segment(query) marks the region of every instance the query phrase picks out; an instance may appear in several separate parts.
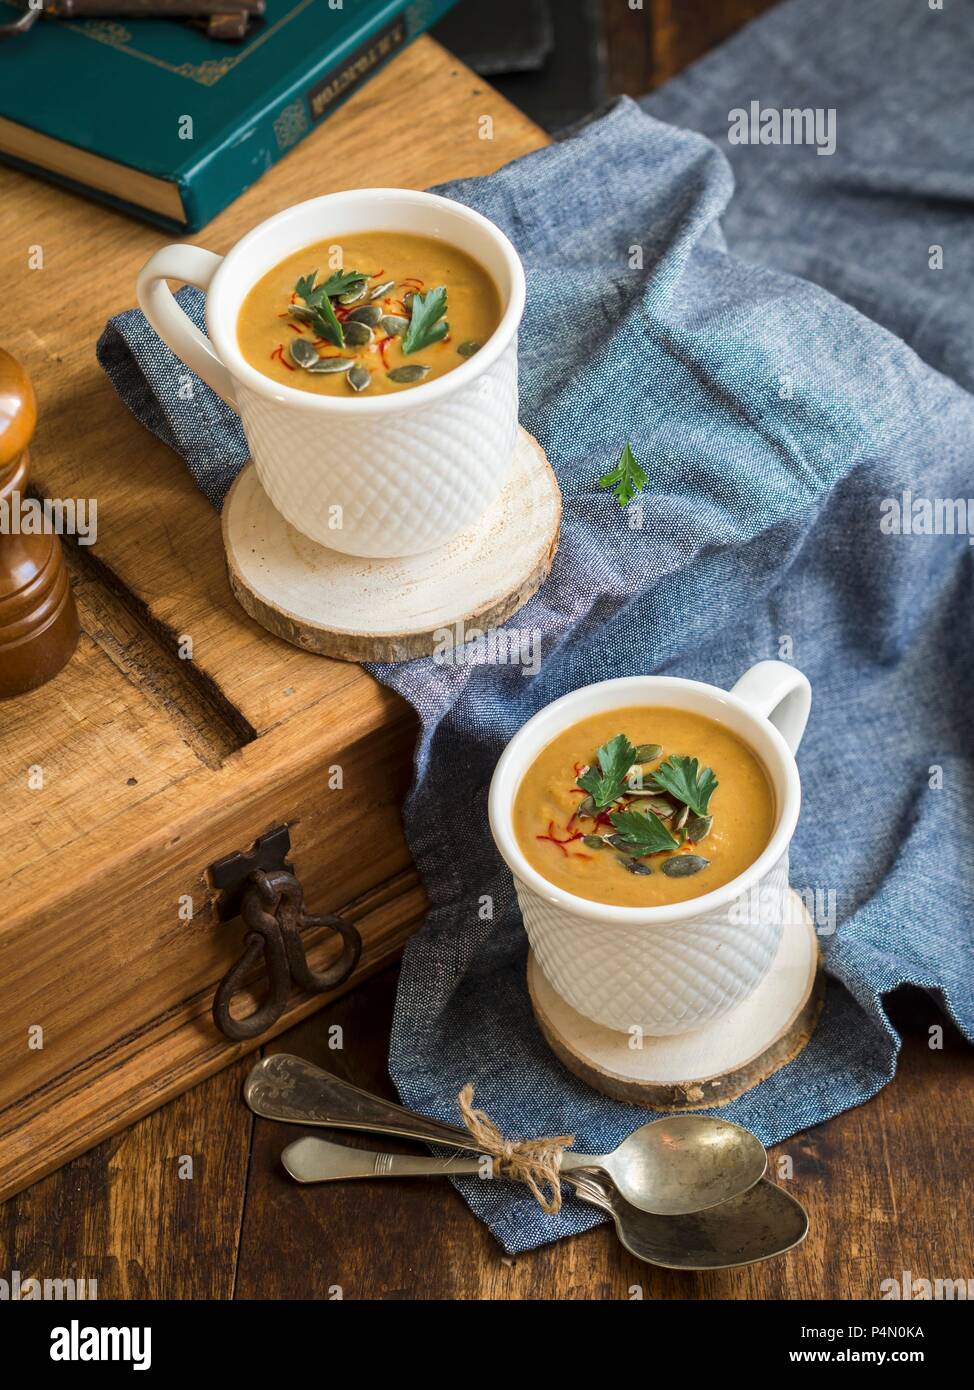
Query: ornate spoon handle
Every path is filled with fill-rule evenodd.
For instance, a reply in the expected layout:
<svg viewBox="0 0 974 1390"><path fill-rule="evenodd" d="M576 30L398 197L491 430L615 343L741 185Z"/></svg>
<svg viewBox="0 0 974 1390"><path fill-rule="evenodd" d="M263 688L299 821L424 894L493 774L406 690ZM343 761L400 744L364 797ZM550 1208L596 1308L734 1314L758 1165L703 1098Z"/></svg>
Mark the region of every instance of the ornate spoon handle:
<svg viewBox="0 0 974 1390"><path fill-rule="evenodd" d="M245 1101L255 1114L273 1120L386 1134L449 1146L480 1155L482 1148L466 1129L423 1116L358 1088L293 1055L277 1054L260 1061L250 1073L244 1087ZM601 1157L567 1151L562 1157L561 1172L568 1181L573 1169L590 1169L601 1165Z"/></svg>
<svg viewBox="0 0 974 1390"><path fill-rule="evenodd" d="M251 1071L244 1085L244 1099L254 1113L271 1120L392 1135L443 1145L478 1155L483 1152L471 1134L463 1128L424 1117L392 1102L388 1102L326 1072L303 1059L289 1054L276 1054L260 1060ZM564 1155L562 1175L587 1203L610 1210L598 1187L591 1188L586 1181L592 1174L570 1172L566 1159L572 1159L571 1167L580 1166L583 1155ZM297 1145L291 1145L284 1153L292 1152ZM479 1163L469 1171L480 1172Z"/></svg>
<svg viewBox="0 0 974 1390"><path fill-rule="evenodd" d="M293 1055L275 1054L264 1059L253 1068L244 1086L245 1101L256 1114L271 1120L382 1133L450 1146L474 1153L480 1153L480 1147L465 1129L421 1116L362 1090Z"/></svg>

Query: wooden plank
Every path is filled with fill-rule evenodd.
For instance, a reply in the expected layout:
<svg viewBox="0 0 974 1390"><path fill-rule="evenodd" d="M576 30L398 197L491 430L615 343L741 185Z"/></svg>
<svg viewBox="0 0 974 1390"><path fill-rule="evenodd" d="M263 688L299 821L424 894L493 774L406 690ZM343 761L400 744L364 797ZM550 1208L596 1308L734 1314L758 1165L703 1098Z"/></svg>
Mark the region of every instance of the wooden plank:
<svg viewBox="0 0 974 1390"><path fill-rule="evenodd" d="M0 836L4 845L5 876L11 881L31 868L51 880L49 858L100 829L107 829L118 815L138 808L155 795L205 767L215 768L250 738L232 711L218 710L186 675L185 665L168 653L100 579L81 550L65 547L83 634L75 657L51 684L14 701L0 702L0 764L4 778L4 795L0 800Z"/></svg>
<svg viewBox="0 0 974 1390"><path fill-rule="evenodd" d="M248 1063L241 1060L204 1087L192 1090L117 1138L103 1144L0 1208L0 1265L7 1280L16 1269L22 1278L86 1280L86 1297L126 1299L163 1296L174 1299L227 1299L233 1296L236 1257L249 1157L250 1118L238 1098Z"/></svg>
<svg viewBox="0 0 974 1390"><path fill-rule="evenodd" d="M286 778L301 775L302 765L339 766L352 773L361 741L383 735L384 770L405 790L400 771L410 765L416 726L415 712L389 690L352 668L361 681L337 687L321 705L300 710L259 738L246 741L213 768L192 746L199 742L219 757L219 739L201 722L189 744L185 726L193 710L192 683L183 685L178 698L167 687L166 657L142 659L145 631L136 624L123 644L103 617L88 622L96 651L82 638L82 659L39 691L0 705L0 755L7 780L5 813L17 831L5 870L7 884L17 887L19 912L48 911L65 896L76 896L80 882L96 881L115 863L120 869L152 839L183 840L202 824L225 820L228 811L247 819L250 799L276 785L286 794ZM53 770L35 790L26 773L36 765ZM401 849L401 833L395 820L387 828ZM0 948L12 922L0 920ZM327 800L327 774L323 774L317 790ZM51 875L49 855L58 854L58 874ZM195 878L211 862L200 854ZM225 742L231 739L229 720L224 723ZM278 808L276 819L287 818L286 808Z"/></svg>
<svg viewBox="0 0 974 1390"><path fill-rule="evenodd" d="M40 423L33 453L35 486L53 496L98 498L98 559L134 597L164 641L172 647L184 634L193 638L195 668L261 734L299 710L346 689L365 692L370 680L355 668L322 660L267 636L235 603L226 578L218 516L198 491L183 463L128 416L94 359L94 344L109 316L133 304L136 273L154 250L174 238L11 170L0 172L0 274L7 289L8 346L32 375L39 401ZM427 37L409 48L193 240L224 252L249 228L274 212L309 196L367 184L420 187L464 175L480 174L545 142L537 127ZM70 287L70 331L66 331L64 294L46 290L51 283ZM43 270L28 270L30 247L43 250ZM485 115L493 120L492 138L483 138ZM410 92L408 119L403 118L402 92ZM79 448L79 421L83 421L83 447Z"/></svg>
<svg viewBox="0 0 974 1390"><path fill-rule="evenodd" d="M17 716L0 725L0 757L4 794L0 801L0 836L4 847L5 877L12 885L15 875L30 867L50 878L49 858L110 821L121 807L135 808L199 768L199 759L183 742L174 739L171 724L144 695L125 683L99 644L84 631L74 658L51 685L17 698ZM90 795L93 766L100 768L104 781L98 798ZM0 707L0 720L8 713L9 708Z"/></svg>
<svg viewBox="0 0 974 1390"><path fill-rule="evenodd" d="M646 93L653 84L653 6L651 1L645 7L635 8L620 4L603 5L603 20L605 35L608 91L611 96L626 95L637 98Z"/></svg>

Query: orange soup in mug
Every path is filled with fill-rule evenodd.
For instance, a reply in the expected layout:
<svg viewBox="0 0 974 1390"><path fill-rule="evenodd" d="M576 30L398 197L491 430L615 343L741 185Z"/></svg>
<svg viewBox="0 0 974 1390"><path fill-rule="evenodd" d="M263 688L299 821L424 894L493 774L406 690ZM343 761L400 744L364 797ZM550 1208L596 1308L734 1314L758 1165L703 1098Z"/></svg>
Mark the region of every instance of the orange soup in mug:
<svg viewBox="0 0 974 1390"><path fill-rule="evenodd" d="M775 819L775 801L769 778L759 759L735 733L708 717L676 709L635 706L591 715L563 730L539 752L522 776L514 801L512 820L517 844L530 865L549 882L579 897L606 904L631 907L656 906L698 897L730 882L747 869L769 845Z"/></svg>

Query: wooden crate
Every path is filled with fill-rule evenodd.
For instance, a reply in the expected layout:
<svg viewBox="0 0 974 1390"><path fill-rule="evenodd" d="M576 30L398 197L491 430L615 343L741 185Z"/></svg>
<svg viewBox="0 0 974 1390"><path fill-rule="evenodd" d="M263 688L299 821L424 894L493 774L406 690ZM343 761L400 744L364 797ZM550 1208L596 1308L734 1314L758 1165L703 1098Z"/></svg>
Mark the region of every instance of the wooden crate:
<svg viewBox="0 0 974 1390"><path fill-rule="evenodd" d="M133 304L135 275L151 252L171 238L39 181L0 170L0 264L7 293L4 343L34 379L41 414L32 452L34 485L47 496L98 499L98 544L67 548L84 633L73 662L48 687L0 705L0 837L3 884L0 926L0 1199L12 1193L256 1046L227 1042L209 1018L214 987L241 952L241 926L219 921L206 868L280 823L290 828L293 862L313 913L340 912L359 924L365 948L352 984L394 957L423 915L423 898L400 830L399 807L409 780L416 725L412 710L356 667L308 655L263 632L234 602L226 579L218 515L198 492L185 466L129 416L96 364L93 347L107 317ZM222 252L259 220L301 198L362 184L416 186L486 171L544 142L536 128L428 38L418 41L194 240ZM328 1001L295 994L272 1034ZM333 937L311 932L309 960L318 969L337 952ZM484 114L493 117L493 139L482 139ZM342 767L342 790L329 788L335 766Z"/></svg>

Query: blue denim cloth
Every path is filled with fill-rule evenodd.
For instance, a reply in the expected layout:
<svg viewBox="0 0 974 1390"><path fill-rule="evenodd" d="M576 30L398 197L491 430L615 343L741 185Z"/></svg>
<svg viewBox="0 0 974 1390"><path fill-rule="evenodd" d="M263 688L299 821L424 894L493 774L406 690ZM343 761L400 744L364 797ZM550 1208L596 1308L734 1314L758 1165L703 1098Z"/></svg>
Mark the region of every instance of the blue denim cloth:
<svg viewBox="0 0 974 1390"><path fill-rule="evenodd" d="M603 1097L569 1075L546 1048L534 1023L525 988L526 944L509 875L492 846L485 815L486 789L499 752L525 720L552 699L588 681L643 672L676 673L728 687L753 662L787 652L814 685L813 715L799 757L805 805L792 850L792 883L835 895L839 930L822 938L829 978L824 1016L799 1058L721 1112L772 1144L872 1097L893 1076L899 1042L882 1009L882 994L907 981L926 987L974 1040L974 873L972 576L974 555L967 536L882 534L880 504L910 488L918 497L964 499L974 492L972 370L974 103L966 5L938 12L906 0L795 0L766 16L641 106L625 100L566 140L497 172L441 190L488 215L511 236L527 268L528 301L521 339L522 421L543 443L565 494L561 543L550 580L511 625L541 634L541 670L533 678L508 665L441 666L428 659L374 671L415 705L423 720L405 829L432 904L427 922L406 948L390 1052L390 1071L406 1104L453 1121L460 1087L474 1081L477 1102L510 1135L573 1133L584 1151L609 1150L648 1115ZM110 324L98 351L123 400L183 456L215 504L247 454L237 420L202 387L191 404L176 395L177 366L134 311ZM457 1186L511 1253L593 1226L600 1215L572 1199L552 1218L516 1187L465 1180ZM728 112L760 95L762 105L836 107L837 151L727 143ZM638 528L596 484L629 439L650 476ZM944 246L944 269L928 269L931 245ZM483 894L493 899L493 919L480 916ZM184 302L199 317L199 295L185 291Z"/></svg>

